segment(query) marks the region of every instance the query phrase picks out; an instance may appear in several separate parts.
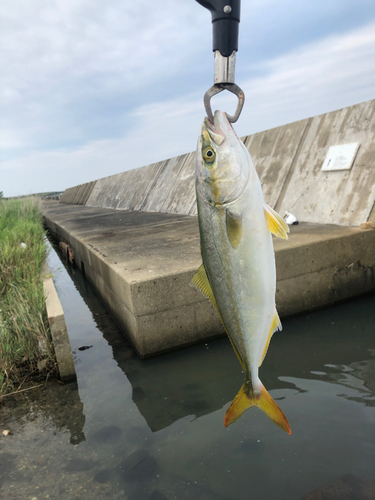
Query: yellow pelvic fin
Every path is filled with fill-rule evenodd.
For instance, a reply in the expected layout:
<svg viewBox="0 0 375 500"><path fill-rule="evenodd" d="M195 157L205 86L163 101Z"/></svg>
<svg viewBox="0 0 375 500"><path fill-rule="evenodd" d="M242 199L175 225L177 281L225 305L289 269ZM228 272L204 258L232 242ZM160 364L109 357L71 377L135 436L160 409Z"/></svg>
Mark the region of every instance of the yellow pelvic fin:
<svg viewBox="0 0 375 500"><path fill-rule="evenodd" d="M265 203L264 207L266 218L269 230L276 236L284 239L288 239L289 227L287 224L278 213Z"/></svg>
<svg viewBox="0 0 375 500"><path fill-rule="evenodd" d="M220 314L208 277L203 262L193 277L191 281L190 285L197 289L207 297L214 306L219 313Z"/></svg>
<svg viewBox="0 0 375 500"><path fill-rule="evenodd" d="M238 351L233 342L227 330L219 309L211 286L209 280L206 270L203 263L193 277L190 285L197 289L207 297L216 309L222 322L236 354L244 371L245 371L245 366Z"/></svg>
<svg viewBox="0 0 375 500"><path fill-rule="evenodd" d="M226 412L224 419L224 426L226 427L234 422L249 408L256 405L259 408L277 425L290 435L292 433L288 422L284 414L277 404L262 384L261 387L261 391L260 395L256 395L249 390L249 384L245 382Z"/></svg>
<svg viewBox="0 0 375 500"><path fill-rule="evenodd" d="M276 309L275 310L275 311L270 330L264 350L258 366L260 367L266 355L271 339L273 335L277 330L281 331L282 327L281 322Z"/></svg>
<svg viewBox="0 0 375 500"><path fill-rule="evenodd" d="M232 247L236 249L240 243L243 231L241 217L231 213L229 210L226 210L226 226L228 238Z"/></svg>

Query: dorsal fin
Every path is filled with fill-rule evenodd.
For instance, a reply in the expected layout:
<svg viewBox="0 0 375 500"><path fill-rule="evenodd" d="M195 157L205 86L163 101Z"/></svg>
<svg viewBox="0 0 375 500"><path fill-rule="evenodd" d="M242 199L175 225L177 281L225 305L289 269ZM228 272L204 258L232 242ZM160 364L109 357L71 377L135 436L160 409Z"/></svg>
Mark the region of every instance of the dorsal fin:
<svg viewBox="0 0 375 500"><path fill-rule="evenodd" d="M265 213L268 227L271 233L272 233L276 236L284 239L288 239L289 227L287 224L277 212L273 210L270 206L265 203L264 206Z"/></svg>

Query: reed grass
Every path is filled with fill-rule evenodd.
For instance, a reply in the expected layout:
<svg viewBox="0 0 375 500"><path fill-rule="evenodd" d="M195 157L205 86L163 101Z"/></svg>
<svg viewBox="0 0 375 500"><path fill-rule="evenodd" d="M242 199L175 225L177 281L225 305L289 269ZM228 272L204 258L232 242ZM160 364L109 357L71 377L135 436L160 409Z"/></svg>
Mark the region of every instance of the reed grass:
<svg viewBox="0 0 375 500"><path fill-rule="evenodd" d="M31 375L41 375L56 371L56 367L45 304L45 299L41 271L46 258L45 233L43 227L39 201L34 198L16 200L0 200L0 395L19 389L27 378Z"/></svg>

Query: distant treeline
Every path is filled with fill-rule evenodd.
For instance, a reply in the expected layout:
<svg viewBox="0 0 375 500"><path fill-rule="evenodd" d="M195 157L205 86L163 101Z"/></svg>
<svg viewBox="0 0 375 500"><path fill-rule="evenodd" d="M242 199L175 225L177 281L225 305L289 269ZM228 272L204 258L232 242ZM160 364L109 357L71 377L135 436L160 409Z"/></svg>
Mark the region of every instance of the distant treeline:
<svg viewBox="0 0 375 500"><path fill-rule="evenodd" d="M2 198L5 200L7 199L11 199L13 200L26 198L31 197L37 197L42 198L50 196L59 195L63 193L63 191L52 191L54 192L49 192L35 193L26 195L10 197L6 198L7 197Z"/></svg>

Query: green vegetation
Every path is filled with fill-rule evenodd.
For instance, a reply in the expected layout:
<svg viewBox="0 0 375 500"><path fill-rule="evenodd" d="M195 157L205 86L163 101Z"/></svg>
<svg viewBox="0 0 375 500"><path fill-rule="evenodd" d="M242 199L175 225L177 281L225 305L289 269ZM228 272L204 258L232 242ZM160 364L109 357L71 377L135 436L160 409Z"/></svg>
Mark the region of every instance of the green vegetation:
<svg viewBox="0 0 375 500"><path fill-rule="evenodd" d="M17 390L30 375L38 375L47 374L55 370L54 355L50 337L41 272L46 256L45 234L43 228L38 199L0 200L0 395Z"/></svg>

